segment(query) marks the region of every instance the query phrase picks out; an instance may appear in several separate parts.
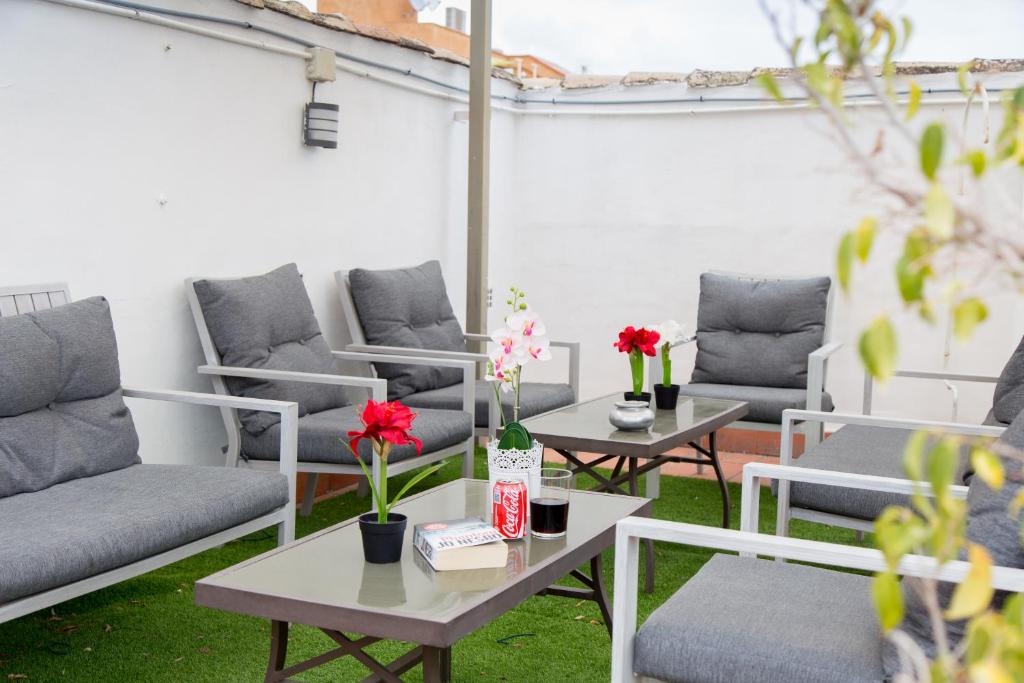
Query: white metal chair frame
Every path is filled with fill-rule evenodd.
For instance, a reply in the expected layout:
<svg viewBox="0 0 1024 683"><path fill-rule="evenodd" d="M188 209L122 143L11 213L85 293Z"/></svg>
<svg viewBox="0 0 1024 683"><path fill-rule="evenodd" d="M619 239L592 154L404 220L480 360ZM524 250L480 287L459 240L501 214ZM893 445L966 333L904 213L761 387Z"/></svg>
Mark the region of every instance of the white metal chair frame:
<svg viewBox="0 0 1024 683"><path fill-rule="evenodd" d="M186 280L186 293L207 364L197 367L199 373L211 377L215 393L222 396L231 396L224 378L230 377L315 383L366 389L374 401L387 401L387 385L385 380L378 378L224 366L211 336L193 285L195 281L209 278L190 278ZM387 476L392 477L439 461L461 453L463 457L463 477L472 477L475 440L471 437L463 442L395 463L388 463ZM309 516L315 500L317 479L320 473L349 475L364 478L362 468L357 464L344 464L298 461L297 471L309 474L300 511L303 516ZM242 458L241 449L241 425L236 408L226 406L220 409L228 439L226 461L227 466L238 466L243 463L254 468L273 469L276 462ZM438 361L353 352L331 350L332 355L336 360L366 362L372 360L400 361L408 364L439 365L461 369L465 379L475 377L475 364L463 360L453 359ZM463 383L463 410L472 415L475 402L475 384L471 381ZM382 462L374 452L371 471L374 482L380 481ZM376 502L372 501L372 509L376 509Z"/></svg>
<svg viewBox="0 0 1024 683"><path fill-rule="evenodd" d="M830 286L827 299L822 345L808 355L807 390L806 410L820 411L822 407L822 395L825 389L828 360L843 346L841 342L831 342L834 306L835 286L834 281ZM750 274L722 271L709 271L713 274L756 280L770 280L777 281L806 279L802 276L783 276L767 274ZM824 423L806 423L802 428L805 438L805 450L817 445L823 438ZM651 393L662 374L662 366L660 352L648 360L648 386ZM742 420L732 423L731 427L761 431L782 431L782 424L765 423ZM656 469L646 474L646 490L649 497L657 498L660 492L660 472ZM675 348L696 342L695 334L675 344L670 348Z"/></svg>
<svg viewBox="0 0 1024 683"><path fill-rule="evenodd" d="M410 363L409 358L433 359L432 365L441 365L440 360L458 360L469 361L484 367L489 359L486 353L458 352L402 347L367 345L364 331L352 297L348 271L339 270L335 273L342 309L353 341L346 348L350 351L374 354L373 360L381 363L384 359L381 354L389 354L402 357L401 363ZM580 365L580 342L558 341L550 341L551 347L567 349L569 354L568 367L568 383L573 391L575 401L579 401ZM488 427L475 430L479 436L494 436L501 424L500 409L496 398L492 393L488 393ZM487 342L491 339L487 334L473 333L464 333L464 339L468 342ZM376 376L371 364L370 370Z"/></svg>
<svg viewBox="0 0 1024 683"><path fill-rule="evenodd" d="M295 495L298 403L217 395L184 391L125 388L121 390L124 397L218 407L222 409L243 409L273 412L281 415L281 423L279 471L287 477L289 484L289 499L286 505L264 515L162 553L75 582L0 605L0 623L5 622L154 570L270 526L278 526L278 545L291 542L295 533ZM61 284L0 288L0 315L6 316L51 308L71 301L68 286ZM17 307L7 306L16 301Z"/></svg>
<svg viewBox="0 0 1024 683"><path fill-rule="evenodd" d="M958 388L953 382L991 383L995 385L1000 379L996 376L940 371L898 370L893 373L893 377L935 380L942 380L947 389L951 392L952 401L951 414L951 422L958 422L959 394ZM865 415L871 415L873 400L873 379L870 374L865 373L863 396L862 411Z"/></svg>
<svg viewBox="0 0 1024 683"><path fill-rule="evenodd" d="M784 537L758 533L758 505L762 479L803 481L855 488L910 494L917 486L925 493L931 491L927 485L912 481L761 463L748 463L744 468L740 531L636 517L625 518L616 525L612 661L611 680L615 683L632 683L651 679L638 677L633 670L633 647L637 623L639 545L641 538L690 545L749 556L771 556L777 559L816 563L842 568L878 572L888 568L880 550ZM940 567L934 558L909 554L902 559L896 571L901 575L960 583L968 576L970 565L962 561L948 562ZM991 572L995 589L1017 592L1024 591L1024 569L994 567Z"/></svg>
<svg viewBox="0 0 1024 683"><path fill-rule="evenodd" d="M791 504L790 493L790 481L796 481L832 485L824 475L810 475L818 478L810 480L792 473L810 472L817 473L826 471L793 466L793 432L795 422L824 422L885 428L937 431L955 435L990 437L998 437L1005 431L1005 427L924 420L879 417L867 415L794 410L785 410L783 416L779 466L784 467L777 472L787 474L778 478L778 504L777 535L788 536L789 520L793 518L852 529L861 532L873 531L873 523L855 518L796 507ZM859 481L865 484L859 488L871 490L889 490L871 488L880 480L892 481L885 477L829 471L829 475L838 477L837 481ZM966 486L956 486L954 490L966 495ZM902 452L893 456L902 458ZM843 482L833 485L844 486Z"/></svg>

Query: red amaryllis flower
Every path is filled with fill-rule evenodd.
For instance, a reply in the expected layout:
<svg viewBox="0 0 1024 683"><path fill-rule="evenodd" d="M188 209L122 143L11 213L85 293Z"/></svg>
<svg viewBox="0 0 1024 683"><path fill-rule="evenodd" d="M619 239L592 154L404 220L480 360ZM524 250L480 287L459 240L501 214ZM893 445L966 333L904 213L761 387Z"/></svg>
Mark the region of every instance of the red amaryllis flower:
<svg viewBox="0 0 1024 683"><path fill-rule="evenodd" d="M617 347L620 352L626 353L630 353L636 350L644 354L652 357L656 355L656 351L655 346L660 339L660 335L657 331L649 330L645 328L636 329L634 326L628 326L619 333L619 340L612 345Z"/></svg>
<svg viewBox="0 0 1024 683"><path fill-rule="evenodd" d="M379 454L383 452L385 443L396 445L414 444L419 455L422 449L422 442L417 438L412 436L409 431L416 416L410 409L399 402L377 402L369 399L361 416L365 429L361 431L348 431L349 444L353 452L357 454L359 442L363 439L369 439L377 449Z"/></svg>

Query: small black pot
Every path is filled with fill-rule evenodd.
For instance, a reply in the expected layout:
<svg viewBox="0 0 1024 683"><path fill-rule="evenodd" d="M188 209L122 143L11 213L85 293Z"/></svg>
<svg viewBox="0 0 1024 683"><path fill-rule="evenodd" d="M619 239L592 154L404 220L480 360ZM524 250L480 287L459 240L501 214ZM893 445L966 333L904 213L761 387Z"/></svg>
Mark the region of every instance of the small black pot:
<svg viewBox="0 0 1024 683"><path fill-rule="evenodd" d="M651 393L647 392L643 392L638 395L630 391L624 393L624 400L629 401L642 401L647 402L649 405L651 401Z"/></svg>
<svg viewBox="0 0 1024 683"><path fill-rule="evenodd" d="M657 410L674 410L676 407L681 385L672 384L667 386L662 384L655 384L654 389Z"/></svg>
<svg viewBox="0 0 1024 683"><path fill-rule="evenodd" d="M407 516L397 513L388 513L387 522L382 524L377 521L377 512L372 512L360 516L359 521L365 560L370 563L383 564L398 562L401 558L404 538L407 522Z"/></svg>

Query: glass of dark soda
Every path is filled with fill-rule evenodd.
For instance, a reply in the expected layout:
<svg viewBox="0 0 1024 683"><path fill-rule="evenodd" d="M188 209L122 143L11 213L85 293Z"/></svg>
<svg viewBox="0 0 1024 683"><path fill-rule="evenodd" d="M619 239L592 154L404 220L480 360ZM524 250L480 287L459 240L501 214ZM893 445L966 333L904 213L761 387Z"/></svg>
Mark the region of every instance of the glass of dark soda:
<svg viewBox="0 0 1024 683"><path fill-rule="evenodd" d="M572 473L569 469L549 468L542 468L540 474L540 490L530 501L530 518L532 535L539 538L557 538L566 535L569 512L569 494L572 483Z"/></svg>

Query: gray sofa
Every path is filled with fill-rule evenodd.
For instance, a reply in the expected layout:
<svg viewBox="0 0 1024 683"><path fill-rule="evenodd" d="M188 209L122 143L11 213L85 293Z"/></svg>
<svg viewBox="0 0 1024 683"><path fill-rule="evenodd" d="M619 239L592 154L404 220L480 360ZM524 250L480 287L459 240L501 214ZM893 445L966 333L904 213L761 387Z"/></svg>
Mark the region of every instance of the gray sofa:
<svg viewBox="0 0 1024 683"><path fill-rule="evenodd" d="M804 468L904 479L903 453L910 436L918 429L947 431L971 436L996 437L1024 408L1024 339L996 377L908 371L901 371L898 376L917 379L937 379L995 383L993 404L981 426L952 422L932 423L862 415L830 414L807 412L791 412L792 420L823 421L844 424L825 441L808 449L795 461L792 457L792 438L784 433L780 464ZM788 509L792 517L870 531L874 520L887 505L909 505L907 496L891 492L839 488L817 483L795 482L789 485L788 503L780 498L779 533L784 533L787 520L780 516ZM959 465L958 484L967 485L968 455L966 446ZM870 398L866 397L865 407L870 408Z"/></svg>
<svg viewBox="0 0 1024 683"><path fill-rule="evenodd" d="M278 525L281 543L294 538L294 501L297 406L291 402L231 398L180 391L150 391L122 388L115 337L108 302L96 297L46 309L0 317L0 518L3 522L3 550L0 554L0 623L162 566L268 526ZM233 468L144 464L139 455L139 439L125 397L272 412L281 418L281 468L277 473Z"/></svg>
<svg viewBox="0 0 1024 683"><path fill-rule="evenodd" d="M759 462L745 465L741 532L630 517L617 525L612 681L618 683L655 680L677 683L847 683L882 683L900 670L898 654L882 634L872 602L871 578L817 566L776 562L760 556L873 572L887 566L879 550L756 534L759 481L768 478L810 479L825 476L842 488L911 491L916 484L903 479L865 478L854 475L788 468ZM985 546L993 559L994 606L998 608L1009 593L1024 591L1024 552L1019 534L1020 518L1007 513L1011 502L1024 486L1024 469L1016 457L1003 456L1007 483L999 490L992 490L978 477L972 478L969 488L953 495L966 496L968 511L966 535L970 542ZM693 577L637 627L638 540L644 537L746 555L715 554ZM964 580L968 565L958 560L939 567L929 558L909 556L899 564L899 574L940 580L940 594L948 601L954 583ZM929 615L912 587L904 584L905 617L899 628L927 652L934 652ZM999 437L1003 445L1013 450L1024 450L1024 412ZM955 645L964 637L964 622L948 623L948 640Z"/></svg>

